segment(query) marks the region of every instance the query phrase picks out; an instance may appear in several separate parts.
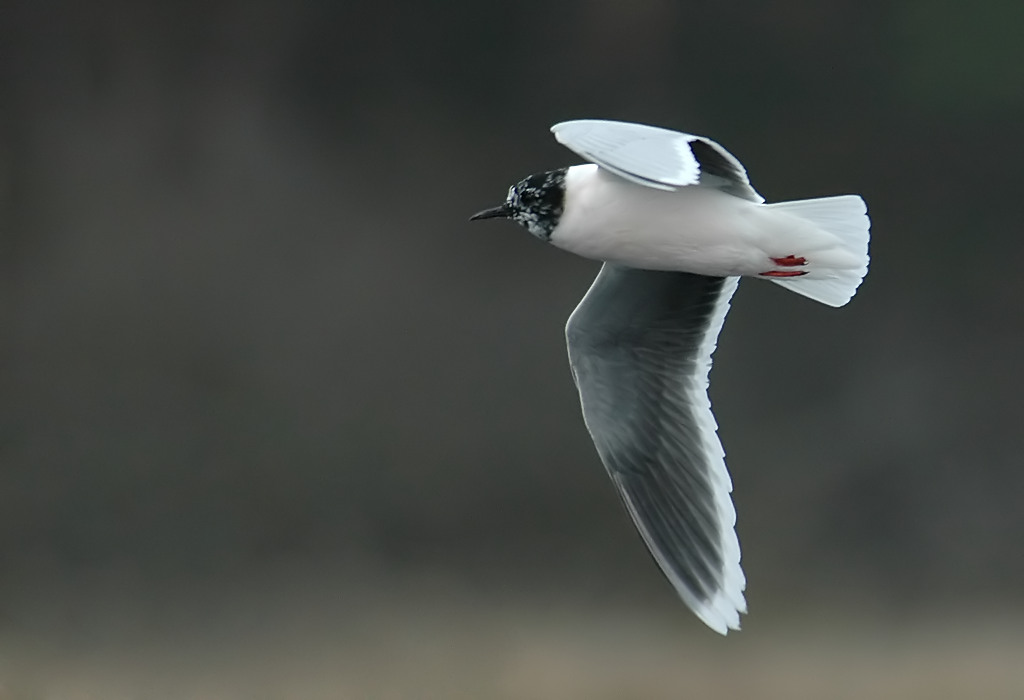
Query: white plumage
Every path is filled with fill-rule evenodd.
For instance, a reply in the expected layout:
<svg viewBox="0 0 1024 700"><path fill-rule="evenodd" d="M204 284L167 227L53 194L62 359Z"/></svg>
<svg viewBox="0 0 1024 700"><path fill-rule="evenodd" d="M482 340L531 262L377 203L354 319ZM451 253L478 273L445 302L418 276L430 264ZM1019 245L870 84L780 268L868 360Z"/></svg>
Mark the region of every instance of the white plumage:
<svg viewBox="0 0 1024 700"><path fill-rule="evenodd" d="M554 245L582 256L644 269L674 270L716 276L763 276L801 294L835 307L849 302L867 271L867 250L870 224L863 200L855 194L766 205L750 184L741 163L714 141L648 126L591 120L560 123L552 128L557 140L594 163L571 167L566 171L564 212L550 239ZM702 156L712 164L716 174L703 176L691 148L696 144L705 146ZM774 262L789 258L805 260L798 267Z"/></svg>

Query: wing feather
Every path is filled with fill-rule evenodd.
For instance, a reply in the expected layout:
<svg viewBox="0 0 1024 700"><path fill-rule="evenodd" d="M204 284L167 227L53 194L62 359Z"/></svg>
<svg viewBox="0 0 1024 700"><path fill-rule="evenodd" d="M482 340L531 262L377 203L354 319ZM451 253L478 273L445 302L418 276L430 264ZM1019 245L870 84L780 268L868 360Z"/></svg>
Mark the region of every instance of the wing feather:
<svg viewBox="0 0 1024 700"><path fill-rule="evenodd" d="M570 318L566 328L570 365L580 394L585 422L602 460L653 557L686 604L709 626L723 634L739 627L739 614L746 611L739 546L735 531L735 512L730 495L732 487L707 394L711 356L739 278L718 278L684 273L639 270L606 263L589 291Z"/></svg>
<svg viewBox="0 0 1024 700"><path fill-rule="evenodd" d="M681 187L700 185L718 188L736 196L758 202L765 201L752 187L742 164L722 146L707 138L646 125L604 120L574 120L557 124L550 128L558 141L582 157L629 181L652 188L672 191Z"/></svg>

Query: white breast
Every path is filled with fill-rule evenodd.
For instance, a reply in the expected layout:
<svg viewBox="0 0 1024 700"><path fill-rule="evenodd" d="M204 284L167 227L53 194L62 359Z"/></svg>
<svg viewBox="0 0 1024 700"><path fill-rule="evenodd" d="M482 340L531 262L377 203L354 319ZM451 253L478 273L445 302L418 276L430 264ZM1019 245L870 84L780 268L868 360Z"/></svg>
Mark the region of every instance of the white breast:
<svg viewBox="0 0 1024 700"><path fill-rule="evenodd" d="M766 268L770 250L777 248L779 227L771 208L708 187L690 186L669 192L631 183L591 164L570 167L566 173L564 211L550 239L554 245L584 257L647 269L675 270L717 276L756 274Z"/></svg>

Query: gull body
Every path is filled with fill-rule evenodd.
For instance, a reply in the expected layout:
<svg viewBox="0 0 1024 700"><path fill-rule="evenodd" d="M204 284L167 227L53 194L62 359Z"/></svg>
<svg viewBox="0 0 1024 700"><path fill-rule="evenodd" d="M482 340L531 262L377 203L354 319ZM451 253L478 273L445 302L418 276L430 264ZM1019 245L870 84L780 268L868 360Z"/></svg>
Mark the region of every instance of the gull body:
<svg viewBox="0 0 1024 700"><path fill-rule="evenodd" d="M649 551L682 600L706 625L723 634L737 628L746 606L731 482L707 393L711 358L740 277L760 277L829 306L843 306L853 297L868 269L869 222L862 198L849 195L767 204L749 183L745 169L735 157L711 139L645 125L598 120L577 120L552 126L555 138L590 162L529 176L510 188L505 202L471 218L511 218L538 238L570 252L603 262L600 272L566 324L570 368L579 393L584 420L600 458Z"/></svg>
<svg viewBox="0 0 1024 700"><path fill-rule="evenodd" d="M859 263L858 257L847 250L842 240L813 222L776 207L741 198L712 187L684 187L676 191L665 191L629 182L593 163L569 167L565 175L565 201L563 214L550 236L551 244L581 256L643 269L681 271L714 276L756 276L777 267L772 260L799 251L814 261L802 271L815 276L820 265L827 269Z"/></svg>

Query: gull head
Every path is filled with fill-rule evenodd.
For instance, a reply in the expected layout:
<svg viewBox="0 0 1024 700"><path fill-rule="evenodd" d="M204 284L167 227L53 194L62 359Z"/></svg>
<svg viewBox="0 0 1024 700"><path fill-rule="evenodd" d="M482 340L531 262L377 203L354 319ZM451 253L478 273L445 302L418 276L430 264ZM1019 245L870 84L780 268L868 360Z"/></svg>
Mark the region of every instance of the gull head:
<svg viewBox="0 0 1024 700"><path fill-rule="evenodd" d="M563 211L564 203L566 168L531 175L510 188L505 202L499 206L484 210L473 215L470 220L493 218L505 218L510 219L522 225L534 236L548 242L553 231L557 226Z"/></svg>

